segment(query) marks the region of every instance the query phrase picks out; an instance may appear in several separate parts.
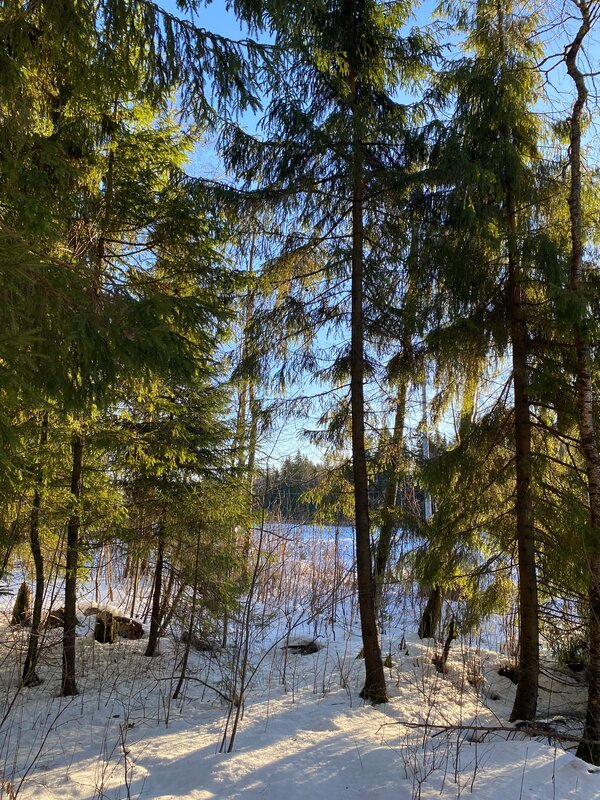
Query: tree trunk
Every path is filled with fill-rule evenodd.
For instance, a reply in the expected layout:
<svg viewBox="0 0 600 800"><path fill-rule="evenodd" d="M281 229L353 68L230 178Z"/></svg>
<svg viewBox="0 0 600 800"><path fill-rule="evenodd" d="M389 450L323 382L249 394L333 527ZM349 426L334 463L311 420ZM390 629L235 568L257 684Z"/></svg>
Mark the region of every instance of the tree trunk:
<svg viewBox="0 0 600 800"><path fill-rule="evenodd" d="M196 624L196 614L198 591L198 580L201 540L201 536L199 530L197 534L195 553L192 601L191 605L187 639L185 645L180 674L176 688L172 696L173 701L177 699L181 691L187 675L187 668L192 641ZM224 634L225 639L227 634Z"/></svg>
<svg viewBox="0 0 600 800"><path fill-rule="evenodd" d="M135 609L136 603L140 569L140 561L139 557L136 557L134 571L132 581L132 595L130 616L135 618Z"/></svg>
<svg viewBox="0 0 600 800"><path fill-rule="evenodd" d="M245 460L247 401L249 381L243 380L238 387L237 399L236 427L233 448L233 459L234 465L238 470L243 470Z"/></svg>
<svg viewBox="0 0 600 800"><path fill-rule="evenodd" d="M43 482L43 469L40 465L38 469L37 483L33 498L30 525L30 545L35 567L35 592L28 646L22 674L22 682L24 686L38 686L42 681L37 674L36 669L39 652L39 642L41 626L42 610L45 587L44 564L39 535L39 524L41 504L41 490ZM47 442L48 430L48 412L43 412L40 433L40 449L43 449Z"/></svg>
<svg viewBox="0 0 600 800"><path fill-rule="evenodd" d="M507 213L508 283L510 325L512 344L513 389L514 393L514 425L516 488L515 502L519 589L519 665L517 689L510 720L534 720L537 708L539 671L539 632L537 579L535 559L535 543L531 494L531 423L528 394L527 339L526 319L523 305L522 286L522 273L517 250L516 211L512 189L508 186L506 200Z"/></svg>
<svg viewBox="0 0 600 800"><path fill-rule="evenodd" d="M254 393L254 378L244 377L238 387L238 405L236 423L236 431L234 441L234 465L240 470L244 470L249 459L248 450L247 416L248 406L252 411L252 404ZM243 312L244 323L239 358L241 364L245 369L245 361L248 354L249 339L250 337L249 330L254 312L255 301L253 289L249 289L246 295ZM252 276L254 264L254 259L256 244L256 234L252 234L247 269L248 276Z"/></svg>
<svg viewBox="0 0 600 800"><path fill-rule="evenodd" d="M589 662L588 673L589 683L586 716L582 740L577 751L578 756L595 765L600 765L600 461L595 430L593 385L589 345L585 337L585 320L577 320L575 327L576 367L576 388L580 436L586 468L591 530L590 543L588 547L589 577ZM570 289L575 295L581 291L584 236L581 190L581 119L588 95L585 79L577 64L577 59L584 40L591 27L590 2L576 2L582 21L579 29L566 54L567 71L575 85L577 97L574 103L570 123L570 183L569 206L571 234Z"/></svg>
<svg viewBox="0 0 600 800"><path fill-rule="evenodd" d="M531 490L531 422L528 393L528 362L527 322L523 300L523 271L519 254L517 231L517 212L514 194L514 181L507 173L504 178L506 213L506 245L508 261L508 306L512 353L514 408L515 471L516 475L515 500L516 534L518 557L517 567L519 583L519 665L517 689L510 720L533 720L537 709L539 670L539 631L537 579L535 559L535 544ZM503 0L497 0L496 7L500 53L505 63L509 58L506 51ZM515 145L514 136L509 126L503 126L502 135L507 148Z"/></svg>
<svg viewBox="0 0 600 800"><path fill-rule="evenodd" d="M71 490L73 509L67 524L67 540L66 563L64 617L63 662L61 692L62 696L72 696L78 694L76 682L76 601L77 567L79 546L80 512L79 504L81 495L84 443L84 436L81 431L74 435L72 446L72 463Z"/></svg>
<svg viewBox="0 0 600 800"><path fill-rule="evenodd" d="M418 630L418 636L422 639L434 639L441 628L441 620L443 600L443 594L440 586L434 585L431 589L420 623Z"/></svg>
<svg viewBox="0 0 600 800"><path fill-rule="evenodd" d="M249 382L249 395L250 423L248 443L247 470L249 490L252 499L254 487L254 475L256 455L258 431L258 422L260 409L259 402L256 398L255 387L253 382Z"/></svg>
<svg viewBox="0 0 600 800"><path fill-rule="evenodd" d="M9 562L13 551L20 539L21 532L20 517L23 498L19 498L15 517L12 521L8 535L5 540L5 549L3 553L0 565L0 579L5 577Z"/></svg>
<svg viewBox="0 0 600 800"><path fill-rule="evenodd" d="M391 443L390 475L385 489L381 528L377 544L374 571L375 595L375 612L377 617L380 611L386 574L389 562L393 537L398 527L395 520L395 512L399 483L403 443L403 433L405 421L408 384L407 377L402 375L398 384L394 426Z"/></svg>
<svg viewBox="0 0 600 800"><path fill-rule="evenodd" d="M457 628L454 616L452 616L450 622L448 631L441 656L436 656L432 659L439 673L447 674L447 663L451 647L452 641L457 638Z"/></svg>
<svg viewBox="0 0 600 800"><path fill-rule="evenodd" d="M158 538L157 553L153 592L151 620L148 644L144 655L151 657L156 654L159 639L162 583L162 579L164 559L164 542L162 530Z"/></svg>
<svg viewBox="0 0 600 800"><path fill-rule="evenodd" d="M386 684L376 622L371 556L367 466L365 444L364 395L364 331L363 308L363 269L364 235L363 221L364 175L363 150L359 135L356 77L349 79L353 98L354 137L353 148L352 244L351 309L351 395L352 451L356 538L357 584L362 637L365 660L365 683L360 696L375 703L387 702Z"/></svg>
<svg viewBox="0 0 600 800"><path fill-rule="evenodd" d="M159 633L159 638L165 635L179 606L180 601L185 591L186 586L182 582L178 587L171 600L171 591L165 593L165 600L161 604L162 607L160 615L161 619L161 623Z"/></svg>
<svg viewBox="0 0 600 800"><path fill-rule="evenodd" d="M384 585L390 557L393 537L398 527L394 518L400 479L400 469L404 444L404 432L407 398L409 386L409 371L413 358L414 304L415 298L414 283L410 279L405 293L403 305L403 330L400 343L400 364L397 380L396 409L391 444L390 477L385 489L381 528L378 540L374 567L375 601L376 617L380 612ZM419 224L417 216L411 226L410 245L407 262L411 270L417 268L419 255Z"/></svg>

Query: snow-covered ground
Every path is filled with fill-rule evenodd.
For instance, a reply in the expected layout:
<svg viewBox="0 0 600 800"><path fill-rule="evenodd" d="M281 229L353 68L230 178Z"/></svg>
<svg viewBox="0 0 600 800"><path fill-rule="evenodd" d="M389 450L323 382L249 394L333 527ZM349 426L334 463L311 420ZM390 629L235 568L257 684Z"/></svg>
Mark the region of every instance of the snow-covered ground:
<svg viewBox="0 0 600 800"><path fill-rule="evenodd" d="M390 629L383 637L384 656L392 655L387 670L390 703L378 706L365 705L358 695L364 678L356 618L321 628L319 652L307 655L292 654L283 647L292 616L262 609L256 617L267 623L260 636L253 635L249 656L248 685L232 752L228 752L236 709L223 698L233 695L232 679L236 648L192 654L182 696L172 700L183 646L170 636L162 640L159 657L144 657L145 640L99 645L87 629L78 638L78 697L58 697L61 663L60 630L50 632L44 646L40 687L18 690L18 674L28 631L8 626L12 598L6 598L0 627L0 764L2 768L1 798L85 800L145 798L310 800L367 797L376 800L473 797L479 800L593 800L600 797L600 774L574 756L574 744L515 731L475 729L506 727L515 689L510 680L497 674L507 658L494 651L454 642L445 676L436 671L432 661L436 646L400 629ZM564 735L580 730L586 688L578 677L547 663L542 678L540 713L554 719L553 726ZM313 622L293 628L289 642L314 634Z"/></svg>

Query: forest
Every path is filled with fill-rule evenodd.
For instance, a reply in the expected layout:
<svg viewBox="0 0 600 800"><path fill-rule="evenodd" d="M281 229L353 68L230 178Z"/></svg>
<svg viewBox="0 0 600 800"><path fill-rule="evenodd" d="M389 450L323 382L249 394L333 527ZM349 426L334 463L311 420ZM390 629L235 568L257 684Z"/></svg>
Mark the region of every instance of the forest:
<svg viewBox="0 0 600 800"><path fill-rule="evenodd" d="M263 659L252 650L280 608L286 677L291 653L318 654L340 614L356 627L358 686L340 676L340 687L365 708L394 706L393 653L384 639L395 626L400 654L429 641L439 676L448 674L450 653L500 620L512 620L511 645L501 645L515 690L498 731L517 724L538 735L549 659L581 673L586 704L569 740L584 763L600 767L600 174L598 114L600 0L303 0L230 0L215 5L223 25L206 28L207 5L199 0L2 0L0 9L0 528L2 730L14 730L14 709L43 691L69 699L86 695L87 644L127 645L157 665L173 642L174 701L194 679L229 705L220 750L233 752L247 689ZM34 765L9 768L10 738L2 740L1 798L24 794ZM132 797L125 723L119 728L125 783L112 797ZM201 652L210 652L224 682L197 671ZM300 606L310 638L291 643ZM427 797L422 781L413 777L413 797ZM96 620L83 636L81 614Z"/></svg>

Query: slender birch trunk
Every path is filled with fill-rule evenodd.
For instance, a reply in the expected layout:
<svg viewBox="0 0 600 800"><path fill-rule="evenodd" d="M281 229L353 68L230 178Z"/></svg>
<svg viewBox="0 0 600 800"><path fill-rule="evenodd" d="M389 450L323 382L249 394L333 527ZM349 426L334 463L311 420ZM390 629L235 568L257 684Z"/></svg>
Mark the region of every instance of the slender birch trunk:
<svg viewBox="0 0 600 800"><path fill-rule="evenodd" d="M594 400L590 350L582 325L583 320L578 320L575 326L576 374L576 389L580 436L586 469L591 531L587 553L589 569L589 637L588 698L583 737L577 751L578 756L593 764L600 765L600 463L594 414ZM570 120L570 152L569 156L570 178L569 210L571 233L570 290L576 295L582 292L583 253L585 244L581 193L582 189L581 122L588 94L584 76L578 66L577 61L585 38L592 26L592 1L574 0L581 16L581 25L566 53L566 67L577 93Z"/></svg>

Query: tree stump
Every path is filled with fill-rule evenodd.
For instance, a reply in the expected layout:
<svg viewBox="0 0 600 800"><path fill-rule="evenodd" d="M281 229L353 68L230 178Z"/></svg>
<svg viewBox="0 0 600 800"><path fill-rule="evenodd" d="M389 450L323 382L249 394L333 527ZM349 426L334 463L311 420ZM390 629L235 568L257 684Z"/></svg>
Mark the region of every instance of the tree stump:
<svg viewBox="0 0 600 800"><path fill-rule="evenodd" d="M118 633L118 623L114 616L108 612L104 611L97 614L94 632L94 640L102 644L112 644L116 642Z"/></svg>
<svg viewBox="0 0 600 800"><path fill-rule="evenodd" d="M26 582L22 582L17 594L13 609L11 621L11 625L31 626L31 592Z"/></svg>
<svg viewBox="0 0 600 800"><path fill-rule="evenodd" d="M52 610L48 613L43 626L47 629L51 629L63 627L64 629L64 609L65 608L61 607L54 610Z"/></svg>
<svg viewBox="0 0 600 800"><path fill-rule="evenodd" d="M114 618L118 628L118 634L122 637L127 639L136 640L141 639L144 634L143 626L137 621L125 616L115 616Z"/></svg>

